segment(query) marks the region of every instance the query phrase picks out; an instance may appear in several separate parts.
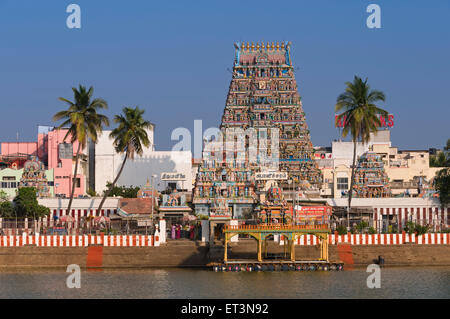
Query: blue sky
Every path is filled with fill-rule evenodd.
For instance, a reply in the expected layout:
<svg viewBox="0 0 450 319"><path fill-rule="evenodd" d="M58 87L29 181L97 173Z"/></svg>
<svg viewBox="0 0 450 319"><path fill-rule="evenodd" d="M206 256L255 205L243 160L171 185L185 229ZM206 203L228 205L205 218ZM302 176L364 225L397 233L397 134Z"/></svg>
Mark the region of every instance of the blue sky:
<svg viewBox="0 0 450 319"><path fill-rule="evenodd" d="M15 141L17 132L21 141L36 140L37 125L52 125L51 116L66 106L56 99L60 96L72 98L71 87L81 84L95 87L95 95L106 99L111 107L105 114L112 116L120 112L123 106L139 106L146 109L146 117L156 125L156 149L169 150L177 142L169 140L173 128L185 127L193 131L194 119L203 119L203 129L219 125L231 76L234 53L233 43L237 41L291 41L293 61L304 109L314 145L328 146L338 135L334 122L334 106L337 95L344 90L344 82L352 80L355 74L369 79L371 86L386 93L387 101L382 106L395 115L395 125L391 133L393 144L403 149L426 149L430 147L442 147L450 136L450 104L448 94L450 87L450 0L418 1L411 0L379 1L321 1L152 1L144 0L122 1L78 0L0 0L0 141ZM82 28L78 30L66 28L66 8L71 2L81 6ZM368 29L366 25L366 8L371 2L381 6L381 29Z"/></svg>

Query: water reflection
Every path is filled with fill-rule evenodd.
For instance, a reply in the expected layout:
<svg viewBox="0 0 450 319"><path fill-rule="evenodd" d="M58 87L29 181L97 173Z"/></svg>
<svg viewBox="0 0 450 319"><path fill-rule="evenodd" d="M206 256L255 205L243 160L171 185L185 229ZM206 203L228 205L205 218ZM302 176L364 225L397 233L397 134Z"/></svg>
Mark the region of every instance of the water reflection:
<svg viewBox="0 0 450 319"><path fill-rule="evenodd" d="M290 272L216 273L209 270L185 269L105 270L98 272L82 271L80 289L67 289L66 280L69 274L63 270L21 271L0 271L0 298L450 298L450 267L424 267L422 268L382 268L380 289L369 289L366 285L368 274L364 269L347 270L342 272Z"/></svg>

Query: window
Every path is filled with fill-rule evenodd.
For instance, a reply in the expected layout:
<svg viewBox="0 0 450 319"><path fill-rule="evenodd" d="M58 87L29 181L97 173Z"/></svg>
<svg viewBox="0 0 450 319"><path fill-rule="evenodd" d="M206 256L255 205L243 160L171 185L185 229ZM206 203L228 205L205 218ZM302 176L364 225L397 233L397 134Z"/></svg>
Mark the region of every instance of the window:
<svg viewBox="0 0 450 319"><path fill-rule="evenodd" d="M76 188L80 188L81 187L80 184L80 178L76 178L75 181L75 186Z"/></svg>
<svg viewBox="0 0 450 319"><path fill-rule="evenodd" d="M17 182L1 182L1 188L17 188Z"/></svg>
<svg viewBox="0 0 450 319"><path fill-rule="evenodd" d="M2 180L7 181L15 181L16 179L16 177L12 176L4 176L2 179Z"/></svg>
<svg viewBox="0 0 450 319"><path fill-rule="evenodd" d="M348 178L344 177L346 178L337 178L337 189L340 190L347 190L348 188Z"/></svg>

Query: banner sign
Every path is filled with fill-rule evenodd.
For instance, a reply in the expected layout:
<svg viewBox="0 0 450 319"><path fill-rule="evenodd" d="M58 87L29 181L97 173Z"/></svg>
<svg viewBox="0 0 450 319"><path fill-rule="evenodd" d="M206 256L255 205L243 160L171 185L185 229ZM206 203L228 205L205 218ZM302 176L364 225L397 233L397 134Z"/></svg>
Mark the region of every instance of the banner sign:
<svg viewBox="0 0 450 319"><path fill-rule="evenodd" d="M161 180L164 181L185 181L186 179L186 175L182 173L172 172L167 172L165 173L161 173Z"/></svg>
<svg viewBox="0 0 450 319"><path fill-rule="evenodd" d="M326 222L328 222L329 219L332 213L332 207L328 206L297 206L296 205L295 214L297 221L314 220Z"/></svg>
<svg viewBox="0 0 450 319"><path fill-rule="evenodd" d="M259 172L255 173L255 179L258 180L287 180L288 178L288 173L286 172Z"/></svg>
<svg viewBox="0 0 450 319"><path fill-rule="evenodd" d="M151 226L152 224L152 223L151 219L138 219L137 222L138 227L140 227Z"/></svg>
<svg viewBox="0 0 450 319"><path fill-rule="evenodd" d="M380 115L379 117L380 119L381 125L379 126L385 128L389 127L390 128L394 126L394 115L390 114L389 114L387 118L384 117ZM335 115L335 127L343 128L345 124L346 120L346 118L345 116L340 119L339 121L338 116L339 115Z"/></svg>

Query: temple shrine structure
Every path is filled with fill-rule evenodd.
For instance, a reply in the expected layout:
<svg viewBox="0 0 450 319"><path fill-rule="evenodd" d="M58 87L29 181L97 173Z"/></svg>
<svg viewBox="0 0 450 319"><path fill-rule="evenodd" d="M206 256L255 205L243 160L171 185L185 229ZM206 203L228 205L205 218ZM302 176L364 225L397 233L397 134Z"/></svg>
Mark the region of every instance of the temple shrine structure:
<svg viewBox="0 0 450 319"><path fill-rule="evenodd" d="M299 93L290 54L291 42L273 43L235 43L235 57L231 82L220 127L222 138L210 142L204 147L202 164L198 171L194 192L193 203L197 214L209 216L209 221L225 222L231 219L245 218L253 213L255 208L260 202L260 195L264 196L264 213L281 214L286 210L286 202L281 200L282 192L293 188L287 182L297 185L295 191L318 192L322 182L322 175L314 159L314 152ZM267 180L255 178L255 174L267 172L284 173L284 178L278 180L271 178ZM228 142L236 143L239 138L244 150L238 148L230 149ZM276 181L277 187L269 188ZM270 199L276 201L271 204Z"/></svg>
<svg viewBox="0 0 450 319"><path fill-rule="evenodd" d="M50 197L50 189L48 181L46 175L46 171L43 163L38 160L37 156L32 156L29 160L24 163L22 176L19 183L18 188L27 187L32 187L36 188L38 197Z"/></svg>
<svg viewBox="0 0 450 319"><path fill-rule="evenodd" d="M357 198L372 198L391 197L391 192L389 186L389 179L385 171L383 162L377 154L369 151L360 156L358 160L357 166L355 169L355 175L353 189L353 195Z"/></svg>

